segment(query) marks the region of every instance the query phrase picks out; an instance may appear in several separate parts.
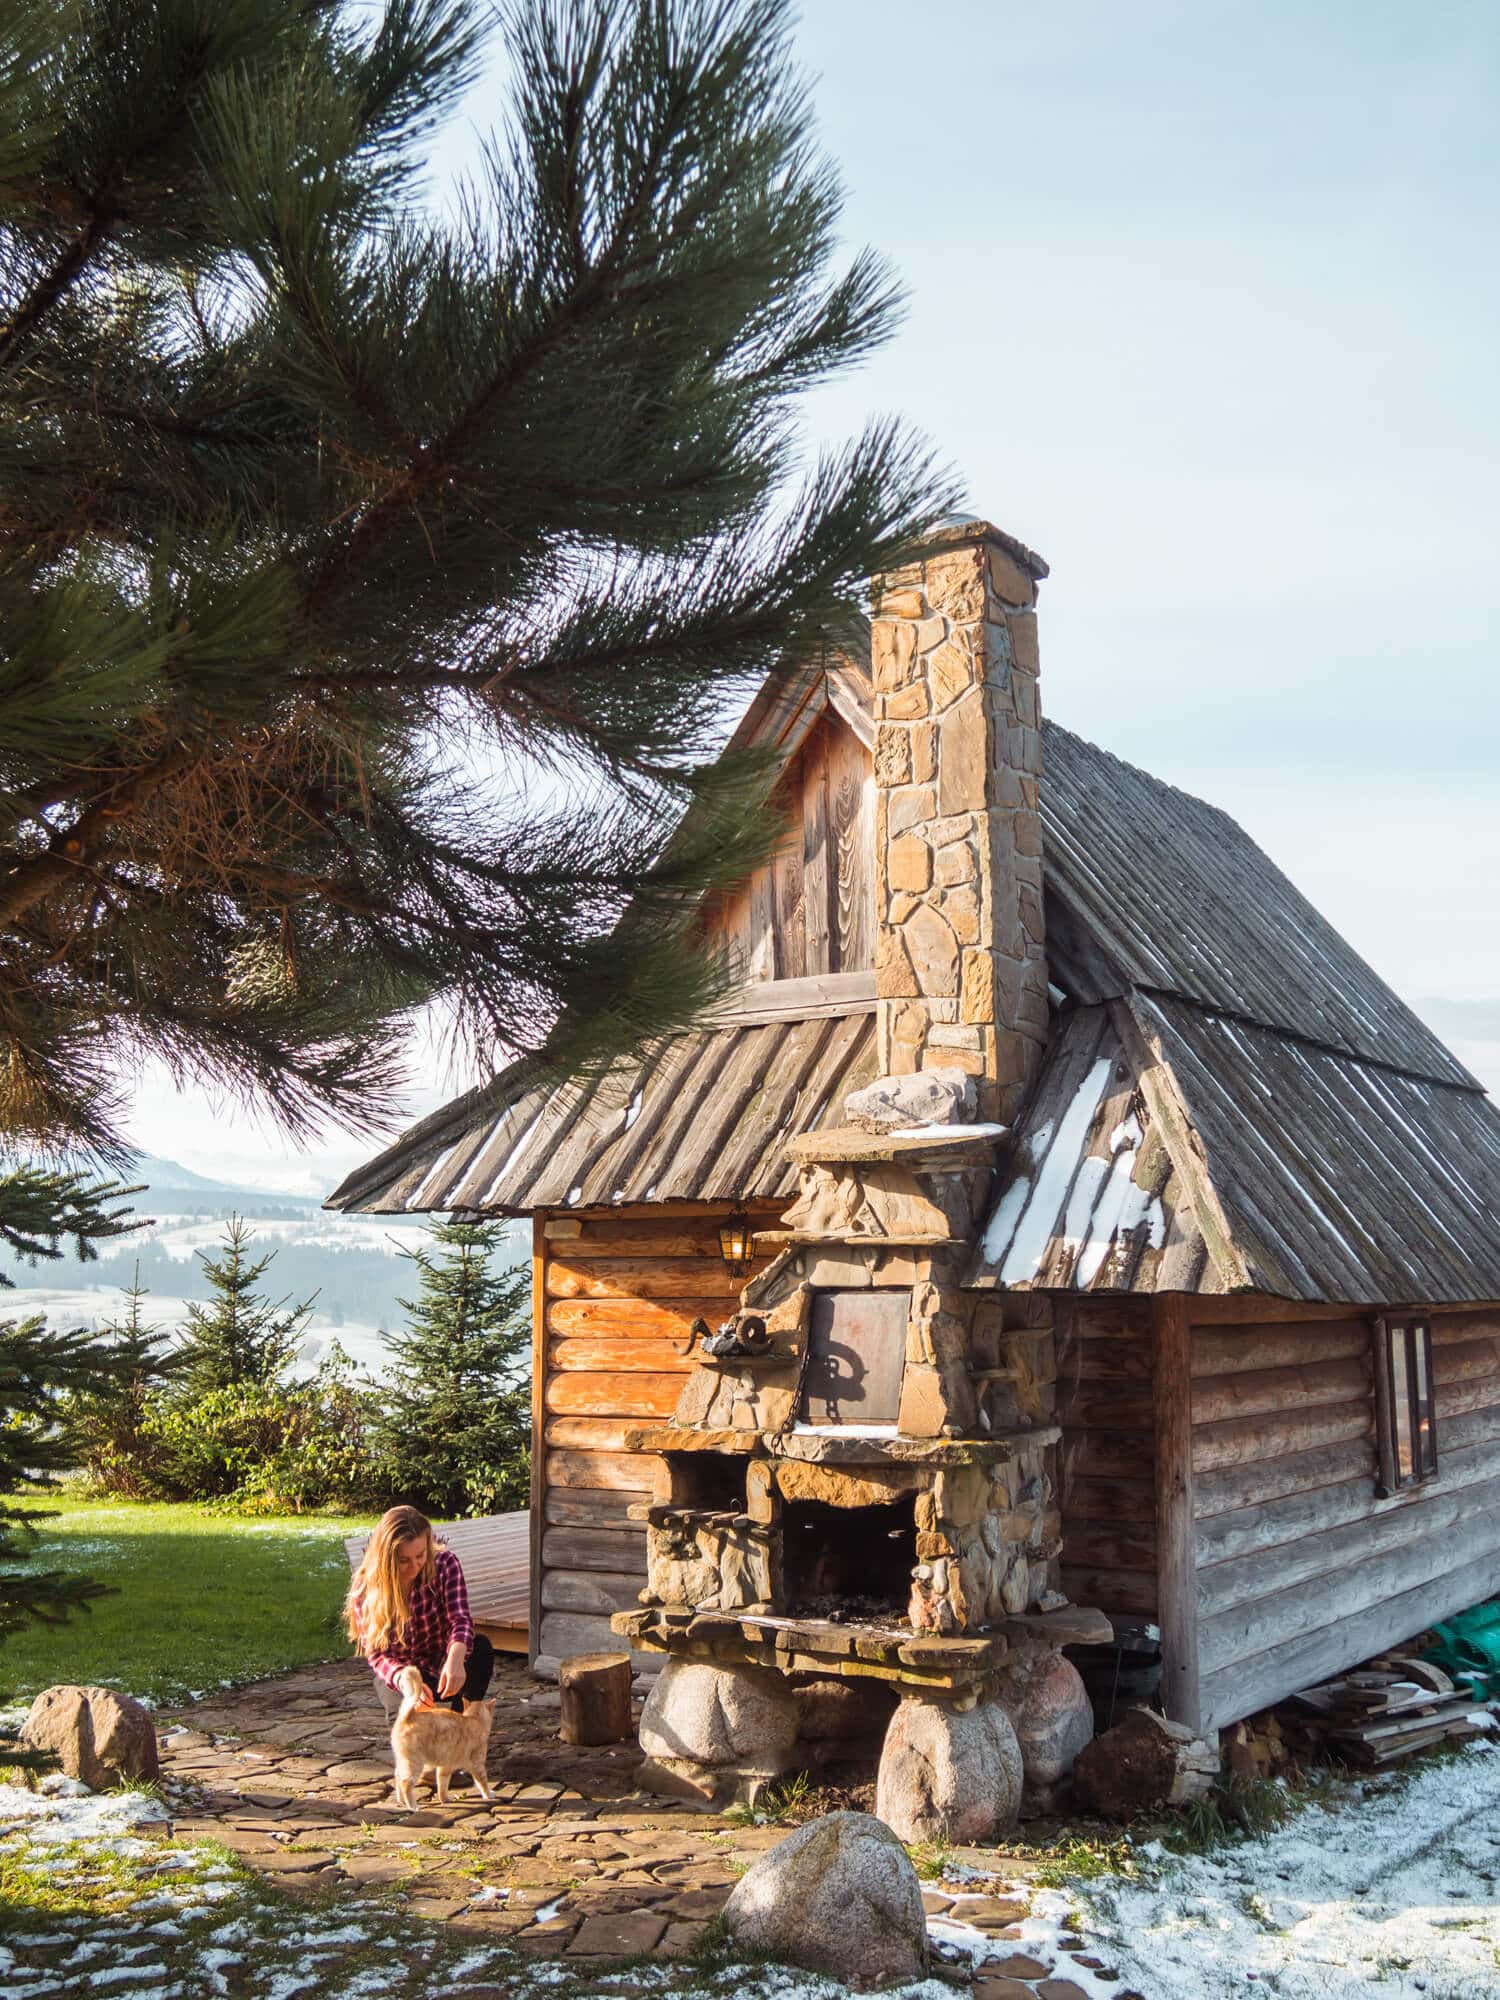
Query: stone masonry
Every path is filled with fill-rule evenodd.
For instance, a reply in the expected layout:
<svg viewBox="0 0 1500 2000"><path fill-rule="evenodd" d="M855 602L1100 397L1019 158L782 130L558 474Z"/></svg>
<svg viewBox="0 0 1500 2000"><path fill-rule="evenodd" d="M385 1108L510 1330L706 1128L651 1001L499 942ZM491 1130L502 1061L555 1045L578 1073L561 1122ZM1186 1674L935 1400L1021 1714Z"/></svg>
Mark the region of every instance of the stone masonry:
<svg viewBox="0 0 1500 2000"><path fill-rule="evenodd" d="M985 522L971 521L946 529L922 560L882 579L871 629L876 718L877 983L880 1068L889 1075L942 1067L963 1070L977 1078L980 1119L1011 1120L1037 1067L1047 1030L1047 981L1043 927L1036 585L1048 570L1039 557Z"/></svg>

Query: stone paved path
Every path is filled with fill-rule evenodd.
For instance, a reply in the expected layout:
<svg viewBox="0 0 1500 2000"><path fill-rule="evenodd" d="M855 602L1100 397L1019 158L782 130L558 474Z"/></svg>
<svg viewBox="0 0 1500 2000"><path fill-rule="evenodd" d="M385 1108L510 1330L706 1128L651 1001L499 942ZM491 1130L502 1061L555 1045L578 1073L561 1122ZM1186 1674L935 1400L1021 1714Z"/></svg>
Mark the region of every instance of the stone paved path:
<svg viewBox="0 0 1500 2000"><path fill-rule="evenodd" d="M579 1966L643 1954L672 1959L690 1952L745 1867L789 1829L746 1825L635 1791L636 1745L586 1749L563 1745L557 1733L557 1691L533 1680L519 1659L500 1657L488 1777L499 1799L487 1806L465 1778L455 1782L452 1805L401 1812L389 1804L392 1770L387 1724L360 1662L309 1668L196 1704L162 1720L162 1762L175 1836L220 1841L285 1888L328 1890L510 1941L524 1951ZM1017 1948L1006 1959L988 1962L973 1982L976 2000L1087 2000L1061 1951L1053 1964L1032 1957L1015 1931L1026 1904L975 1875L1013 1882L1028 1871L1024 1858L999 1850L964 1849L953 1853L964 1871L961 1896L934 1885L927 1893L928 1912L949 1914ZM1109 1970L1082 1958L1099 1979ZM1118 2000L1140 2000L1117 1986Z"/></svg>

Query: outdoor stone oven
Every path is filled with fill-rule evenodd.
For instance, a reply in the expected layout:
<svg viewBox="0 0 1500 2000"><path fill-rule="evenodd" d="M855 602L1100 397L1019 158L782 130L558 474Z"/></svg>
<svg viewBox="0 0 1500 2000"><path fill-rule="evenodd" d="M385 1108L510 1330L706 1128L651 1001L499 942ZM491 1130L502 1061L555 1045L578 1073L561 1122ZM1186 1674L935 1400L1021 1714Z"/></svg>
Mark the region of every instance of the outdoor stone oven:
<svg viewBox="0 0 1500 2000"><path fill-rule="evenodd" d="M670 1661L643 1720L647 1786L711 1798L746 1797L808 1755L804 1711L827 1714L830 1682L841 1684L847 1738L886 1725L896 1701L924 1704L924 1732L974 1734L971 1716L1008 1738L1038 1664L1064 1644L1108 1636L1101 1617L1069 1607L1057 1584L1061 1533L1053 1482L1054 1343L1045 1303L965 1291L961 1282L1000 1127L972 1120L977 1095L963 1072L928 1072L856 1092L845 1111L866 1121L793 1141L802 1188L781 1229L758 1240L779 1250L699 1356L669 1425L630 1433L628 1448L658 1454L648 1521L648 1580L641 1610L616 1615L615 1630ZM890 1725L880 1763L884 1808L915 1838L939 1820L951 1831L957 1799L931 1799L930 1759L910 1748L911 1729ZM1020 1752L962 1780L963 1808L993 1833L1015 1816ZM916 1107L942 1110L942 1122L878 1130Z"/></svg>

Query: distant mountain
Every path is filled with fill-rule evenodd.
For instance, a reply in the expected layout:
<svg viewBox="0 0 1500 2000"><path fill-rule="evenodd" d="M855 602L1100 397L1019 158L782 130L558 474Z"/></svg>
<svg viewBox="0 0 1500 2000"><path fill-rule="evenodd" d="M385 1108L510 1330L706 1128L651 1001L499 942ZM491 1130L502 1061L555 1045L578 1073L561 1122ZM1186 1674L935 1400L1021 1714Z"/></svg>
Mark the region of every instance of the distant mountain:
<svg viewBox="0 0 1500 2000"><path fill-rule="evenodd" d="M8 1257L3 1266L30 1310L44 1310L58 1325L101 1325L120 1308L120 1288L135 1273L148 1294L146 1319L169 1326L179 1321L187 1303L209 1296L201 1260L221 1248L226 1218L237 1214L250 1225L252 1254L274 1256L264 1282L269 1297L316 1301L304 1358L311 1364L335 1337L365 1366L379 1369L384 1344L383 1329L402 1326L407 1315L401 1301L412 1296L418 1282L408 1255L429 1241L426 1217L348 1215L324 1211L316 1197L214 1179L162 1156L140 1154L128 1179L147 1186L130 1204L138 1216L152 1218L151 1225L102 1247L98 1259L81 1264L71 1256L30 1264ZM524 1262L529 1249L519 1228L510 1230L502 1256L505 1262Z"/></svg>
<svg viewBox="0 0 1500 2000"><path fill-rule="evenodd" d="M206 1177L170 1159L145 1153L137 1155L129 1178L147 1183L147 1193L137 1200L136 1207L170 1214L193 1213L219 1214L238 1213L248 1218L270 1216L287 1218L318 1213L321 1207L317 1199L303 1194L245 1186Z"/></svg>

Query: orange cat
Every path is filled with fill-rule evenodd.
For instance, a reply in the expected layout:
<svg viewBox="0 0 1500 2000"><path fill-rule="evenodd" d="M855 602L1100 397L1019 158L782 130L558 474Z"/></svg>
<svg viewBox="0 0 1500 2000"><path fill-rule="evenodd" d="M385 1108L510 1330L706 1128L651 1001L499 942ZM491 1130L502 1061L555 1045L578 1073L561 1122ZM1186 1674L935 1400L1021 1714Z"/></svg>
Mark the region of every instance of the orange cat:
<svg viewBox="0 0 1500 2000"><path fill-rule="evenodd" d="M400 1708L390 1735L396 1765L395 1803L404 1809L415 1807L414 1787L425 1780L428 1770L435 1772L435 1803L448 1804L447 1778L456 1770L467 1770L485 1801L495 1799L484 1772L495 1705L494 1700L464 1700L462 1714L443 1706L420 1708L409 1694Z"/></svg>

